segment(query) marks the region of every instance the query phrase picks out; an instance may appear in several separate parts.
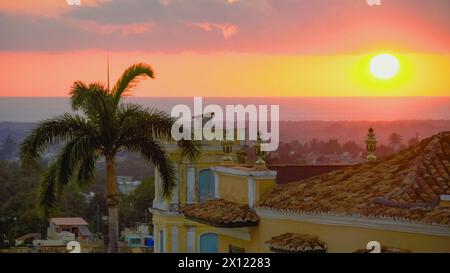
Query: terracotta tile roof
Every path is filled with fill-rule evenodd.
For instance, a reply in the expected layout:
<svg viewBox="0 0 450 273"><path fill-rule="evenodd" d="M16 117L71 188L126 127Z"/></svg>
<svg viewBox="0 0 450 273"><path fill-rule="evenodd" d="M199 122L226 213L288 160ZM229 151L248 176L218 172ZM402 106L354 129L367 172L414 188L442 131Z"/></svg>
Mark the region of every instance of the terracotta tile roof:
<svg viewBox="0 0 450 273"><path fill-rule="evenodd" d="M87 226L88 224L83 218L79 217L67 217L65 218L51 218L50 221L55 224L59 226Z"/></svg>
<svg viewBox="0 0 450 273"><path fill-rule="evenodd" d="M319 165L314 165L284 164L278 164L274 165L268 165L268 169L277 171L276 182L278 184L284 184L297 181L318 175L341 169L350 166L348 165L339 164Z"/></svg>
<svg viewBox="0 0 450 273"><path fill-rule="evenodd" d="M316 236L307 235L303 234L291 233L286 233L281 235L272 237L271 240L264 242L272 251L281 252L325 252L328 246Z"/></svg>
<svg viewBox="0 0 450 273"><path fill-rule="evenodd" d="M414 146L401 151L397 154L368 163L351 166L343 169L302 180L301 183L292 183L278 186L261 200L258 206L279 210L285 210L309 213L333 213L349 215L390 218L432 224L440 224L450 226L450 208L438 205L440 194L450 194L450 132L444 132L426 139Z"/></svg>
<svg viewBox="0 0 450 273"><path fill-rule="evenodd" d="M241 227L254 226L258 224L258 217L254 209L250 208L249 206L235 203L221 199L214 199L199 203L185 206L182 210L186 218L196 221L206 223L213 226L222 227Z"/></svg>

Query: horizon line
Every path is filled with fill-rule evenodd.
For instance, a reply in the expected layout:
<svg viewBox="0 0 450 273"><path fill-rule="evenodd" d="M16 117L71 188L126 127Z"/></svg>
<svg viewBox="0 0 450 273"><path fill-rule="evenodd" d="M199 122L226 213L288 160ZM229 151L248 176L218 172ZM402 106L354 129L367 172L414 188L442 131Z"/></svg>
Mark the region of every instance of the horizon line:
<svg viewBox="0 0 450 273"><path fill-rule="evenodd" d="M421 96L422 95L390 96L383 95L377 96L365 96L360 96L129 96L125 98L187 98L201 97L206 98L226 98L224 99L231 98L450 98L450 96L427 95ZM70 98L70 95L64 96L4 96L0 95L0 99L3 98L19 98L17 99L24 98Z"/></svg>

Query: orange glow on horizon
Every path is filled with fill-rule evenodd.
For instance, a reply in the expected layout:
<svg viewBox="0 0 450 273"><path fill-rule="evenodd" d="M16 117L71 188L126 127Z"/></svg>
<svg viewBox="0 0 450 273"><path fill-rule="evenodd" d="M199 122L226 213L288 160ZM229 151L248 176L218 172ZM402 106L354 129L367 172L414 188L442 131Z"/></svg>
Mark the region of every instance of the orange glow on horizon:
<svg viewBox="0 0 450 273"><path fill-rule="evenodd" d="M447 74L450 69L450 55L412 54L395 54L402 64L402 69L395 79L388 81L377 80L370 74L369 63L374 54L356 55L304 56L224 53L220 54L151 54L140 52L110 52L112 85L124 69L133 63L144 62L151 64L156 72L156 80L145 80L135 92L134 96L165 96L172 97L189 96L224 97L279 96L449 96L450 78ZM78 79L86 82L99 81L106 82L106 51L82 51L80 52L52 53L0 53L1 62L0 67L0 96L67 96L72 83Z"/></svg>

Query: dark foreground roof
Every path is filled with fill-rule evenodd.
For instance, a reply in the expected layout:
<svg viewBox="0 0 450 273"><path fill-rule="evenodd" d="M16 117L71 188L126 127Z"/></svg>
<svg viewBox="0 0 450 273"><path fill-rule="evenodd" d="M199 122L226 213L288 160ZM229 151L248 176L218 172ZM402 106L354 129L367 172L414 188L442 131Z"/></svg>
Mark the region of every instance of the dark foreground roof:
<svg viewBox="0 0 450 273"><path fill-rule="evenodd" d="M254 226L258 224L258 217L255 211L247 205L239 204L221 199L213 199L205 202L189 205L183 208L182 211L186 218L196 221L206 223L212 226L221 227L243 227Z"/></svg>
<svg viewBox="0 0 450 273"><path fill-rule="evenodd" d="M350 165L337 164L319 165L310 165L288 164L278 164L276 165L269 165L268 169L277 171L276 182L278 184L284 184L297 181L315 176L326 173L342 169Z"/></svg>
<svg viewBox="0 0 450 273"><path fill-rule="evenodd" d="M278 210L294 211L301 213L333 213L351 215L389 218L431 224L440 224L450 226L450 207L439 206L439 196L450 194L450 132L444 132L425 139L414 146L401 151L397 154L368 163L351 166L343 169L302 180L298 183L292 183L278 186L262 199L258 206Z"/></svg>
<svg viewBox="0 0 450 273"><path fill-rule="evenodd" d="M265 243L272 251L279 252L326 252L327 245L316 236L294 233L286 233L281 235L272 237L271 240L266 241Z"/></svg>

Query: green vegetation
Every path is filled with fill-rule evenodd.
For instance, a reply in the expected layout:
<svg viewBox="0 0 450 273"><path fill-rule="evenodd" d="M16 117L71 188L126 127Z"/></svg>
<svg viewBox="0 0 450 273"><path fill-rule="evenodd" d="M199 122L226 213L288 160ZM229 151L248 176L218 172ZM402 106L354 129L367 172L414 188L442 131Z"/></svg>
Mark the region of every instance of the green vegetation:
<svg viewBox="0 0 450 273"><path fill-rule="evenodd" d="M27 233L36 232L43 232L48 224L39 216L36 208L37 190L39 183L39 169L35 168L24 169L16 164L0 161L0 247L5 246L5 239L13 243L15 238Z"/></svg>
<svg viewBox="0 0 450 273"><path fill-rule="evenodd" d="M154 198L154 178L148 178L143 180L141 185L137 187L135 191L128 195L122 195L120 199L119 210L120 223L121 229L127 227L131 227L136 226L137 223L148 223L152 220L148 211L148 208L152 206L152 202Z"/></svg>
<svg viewBox="0 0 450 273"><path fill-rule="evenodd" d="M39 195L39 187L41 174L45 171L43 167L22 167L17 164L0 161L0 248L8 246L6 242L14 243L14 239L28 233L41 233L45 239L48 222L36 206ZM57 217L83 217L90 225L90 230L94 233L107 234L105 223L102 218L107 215L106 196L103 191L97 192L90 202L75 183L71 183L63 189L50 215ZM151 214L146 214L145 210L150 207L154 196L154 180L151 176L143 180L143 183L133 192L129 196L121 195L119 201L121 221L121 228L134 226L138 223L150 222ZM89 187L82 191L86 192L101 188L104 183L104 179L99 174L97 180ZM141 160L138 164L144 164Z"/></svg>

